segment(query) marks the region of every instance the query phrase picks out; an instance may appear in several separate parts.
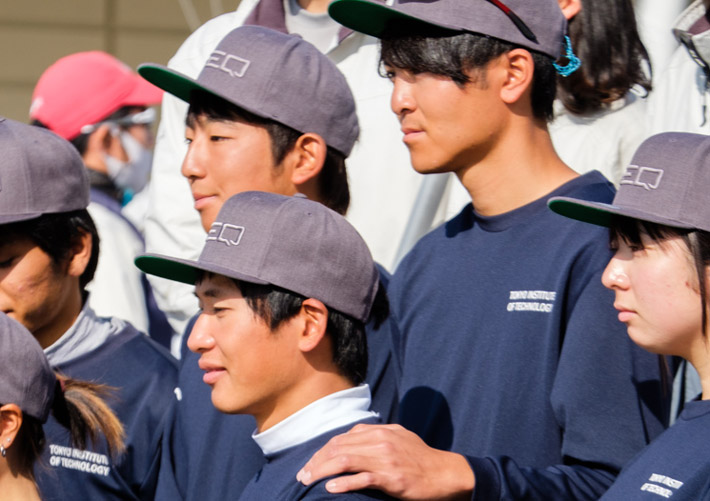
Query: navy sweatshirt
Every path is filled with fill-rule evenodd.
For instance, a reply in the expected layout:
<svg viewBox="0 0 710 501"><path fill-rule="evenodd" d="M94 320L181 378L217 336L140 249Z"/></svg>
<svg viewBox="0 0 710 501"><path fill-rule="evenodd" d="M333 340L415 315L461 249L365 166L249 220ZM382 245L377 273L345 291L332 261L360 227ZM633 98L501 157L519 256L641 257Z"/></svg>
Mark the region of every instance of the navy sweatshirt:
<svg viewBox="0 0 710 501"><path fill-rule="evenodd" d="M373 499L389 499L381 493L370 491L360 491L344 494L331 494L325 489L325 485L330 478L323 479L308 486L302 484L296 480L296 474L309 458L332 437L345 432L357 423L376 424L380 420L373 418L369 418L322 434L302 444L268 455L264 466L251 480L238 499L242 501L284 501L338 499L358 500Z"/></svg>
<svg viewBox="0 0 710 501"><path fill-rule="evenodd" d="M693 501L708 499L709 492L705 490L710 482L710 400L687 402L682 413L675 423L622 470L616 481L602 498L604 500L656 500L667 499Z"/></svg>
<svg viewBox="0 0 710 501"><path fill-rule="evenodd" d="M545 206L548 197L562 195L610 203L614 194L613 186L596 171L572 180L545 197L510 212L492 217L480 217L469 204L458 216L424 237L401 263L390 283L391 320L396 362L401 372L399 422L422 437L429 445L467 455L477 477L474 499L598 499L625 463L663 430L664 416L657 358L632 344L613 307L613 293L603 287L599 277L611 257L606 229L560 217Z"/></svg>
<svg viewBox="0 0 710 501"><path fill-rule="evenodd" d="M82 451L71 447L68 432L51 417L44 426L46 444L41 461L35 466L35 474L43 501L88 500L151 500L154 496L159 468L161 435L172 399L176 383L177 362L166 350L127 323L123 332L114 335L94 350L56 367L59 371L72 378L102 383L116 388L115 398L107 400L124 427L126 436L126 452L115 460L108 456L105 440Z"/></svg>

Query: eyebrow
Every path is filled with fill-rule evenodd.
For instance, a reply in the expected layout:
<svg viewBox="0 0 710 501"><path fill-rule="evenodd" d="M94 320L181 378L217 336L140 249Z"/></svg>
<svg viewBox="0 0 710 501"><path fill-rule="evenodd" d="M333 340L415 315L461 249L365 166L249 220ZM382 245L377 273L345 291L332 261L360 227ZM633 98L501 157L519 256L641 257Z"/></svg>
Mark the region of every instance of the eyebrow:
<svg viewBox="0 0 710 501"><path fill-rule="evenodd" d="M201 297L210 298L219 298L225 295L223 290L219 288L215 287L211 287L206 289L199 294L196 289L193 293L199 300Z"/></svg>

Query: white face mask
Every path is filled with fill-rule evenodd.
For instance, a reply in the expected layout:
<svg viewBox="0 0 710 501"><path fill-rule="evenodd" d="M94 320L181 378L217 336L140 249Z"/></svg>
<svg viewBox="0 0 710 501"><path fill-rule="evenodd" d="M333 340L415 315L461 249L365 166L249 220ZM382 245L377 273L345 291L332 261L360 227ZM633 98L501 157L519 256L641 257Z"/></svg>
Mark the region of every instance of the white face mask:
<svg viewBox="0 0 710 501"><path fill-rule="evenodd" d="M120 137L121 143L128 156L128 161L124 162L109 155L105 155L105 161L108 175L118 188L133 195L139 192L145 187L149 180L152 161L152 151L144 146L129 133L125 131L120 131Z"/></svg>

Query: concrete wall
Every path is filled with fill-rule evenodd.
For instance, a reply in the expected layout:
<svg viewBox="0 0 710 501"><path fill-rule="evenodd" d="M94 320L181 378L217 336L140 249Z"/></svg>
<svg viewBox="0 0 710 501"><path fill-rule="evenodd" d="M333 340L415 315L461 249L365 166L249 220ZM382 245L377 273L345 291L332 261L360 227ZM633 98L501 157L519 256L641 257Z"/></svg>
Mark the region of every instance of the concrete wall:
<svg viewBox="0 0 710 501"><path fill-rule="evenodd" d="M197 25L216 15L236 8L239 0L0 0L0 115L26 122L33 87L44 69L60 57L75 52L89 50L104 50L114 55L134 68L143 61L166 63L181 43Z"/></svg>

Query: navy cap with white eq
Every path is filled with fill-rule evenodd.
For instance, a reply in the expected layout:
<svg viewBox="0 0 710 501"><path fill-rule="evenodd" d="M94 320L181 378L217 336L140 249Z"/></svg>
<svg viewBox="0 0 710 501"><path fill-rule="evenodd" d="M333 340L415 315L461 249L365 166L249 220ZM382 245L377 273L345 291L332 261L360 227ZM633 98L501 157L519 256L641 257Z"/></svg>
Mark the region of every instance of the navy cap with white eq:
<svg viewBox="0 0 710 501"><path fill-rule="evenodd" d="M547 203L553 211L570 218L602 226L609 226L614 216L622 216L678 228L710 231L710 205L707 200L710 189L710 136L678 132L668 132L651 136L640 145L620 182L616 196L611 204L592 202L566 197L554 197Z"/></svg>
<svg viewBox="0 0 710 501"><path fill-rule="evenodd" d="M82 159L74 146L49 130L0 117L0 202L0 224L4 224L37 218L43 214L68 212L87 208L89 202L89 186L88 175Z"/></svg>
<svg viewBox="0 0 710 501"><path fill-rule="evenodd" d="M43 350L32 334L22 325L4 313L0 313L0 404L17 404L25 415L34 417L41 422L45 422L49 414L58 382L56 376L50 367Z"/></svg>
<svg viewBox="0 0 710 501"><path fill-rule="evenodd" d="M380 38L386 36L394 23L407 27L407 31L415 35L432 28L458 32L468 32L492 37L542 53L556 59L562 54L567 22L556 0L395 0L390 6L379 0L336 0L329 5L329 13L336 21L354 30Z"/></svg>
<svg viewBox="0 0 710 501"><path fill-rule="evenodd" d="M379 282L379 275L369 250L363 239L345 218L320 203L298 196L291 197L272 193L251 191L234 195L225 202L210 230L199 258L195 261L154 254L147 254L136 259L136 265L146 273L193 285L200 273L205 271L252 283L274 285L303 296L320 300L327 306L363 322L368 320Z"/></svg>
<svg viewBox="0 0 710 501"><path fill-rule="evenodd" d="M322 54L311 44L298 36L285 34L259 26L243 26L233 30L223 38L207 60L199 76L194 79L161 65L143 64L137 70L149 82L189 103L192 91L203 91L219 97L255 115L281 123L302 133L315 133L323 137L327 145L348 156L359 134L359 129L354 100L345 78L332 61Z"/></svg>

